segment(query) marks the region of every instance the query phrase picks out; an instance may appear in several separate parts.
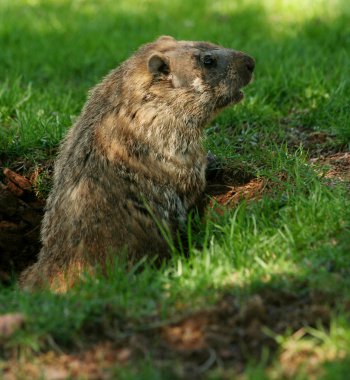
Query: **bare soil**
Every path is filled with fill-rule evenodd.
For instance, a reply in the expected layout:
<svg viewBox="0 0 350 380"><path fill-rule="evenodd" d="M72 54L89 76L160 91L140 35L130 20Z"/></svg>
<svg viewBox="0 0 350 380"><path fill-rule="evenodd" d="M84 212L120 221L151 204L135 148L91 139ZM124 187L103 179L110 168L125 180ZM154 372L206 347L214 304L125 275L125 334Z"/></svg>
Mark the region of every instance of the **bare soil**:
<svg viewBox="0 0 350 380"><path fill-rule="evenodd" d="M3 169L4 178L4 182L0 182L0 281L7 283L11 278L11 276L17 273L33 262L40 248L39 234L40 232L40 225L43 214L43 210L45 203L44 199L39 199L35 194L33 185L34 177L31 180L7 168Z"/></svg>
<svg viewBox="0 0 350 380"><path fill-rule="evenodd" d="M325 169L321 172L325 178L334 179L344 181L350 181L350 152L341 152L343 153L338 153L330 155L321 156L316 158L311 159L310 162L314 165L322 166Z"/></svg>

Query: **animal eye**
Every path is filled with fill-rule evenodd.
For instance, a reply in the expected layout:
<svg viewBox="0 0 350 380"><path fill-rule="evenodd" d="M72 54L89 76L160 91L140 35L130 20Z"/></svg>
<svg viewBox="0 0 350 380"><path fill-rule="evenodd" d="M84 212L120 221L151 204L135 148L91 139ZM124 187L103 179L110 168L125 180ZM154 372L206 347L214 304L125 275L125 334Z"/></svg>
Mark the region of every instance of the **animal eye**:
<svg viewBox="0 0 350 380"><path fill-rule="evenodd" d="M203 60L203 64L208 67L214 66L216 62L215 58L210 54L206 54L205 56L204 54Z"/></svg>

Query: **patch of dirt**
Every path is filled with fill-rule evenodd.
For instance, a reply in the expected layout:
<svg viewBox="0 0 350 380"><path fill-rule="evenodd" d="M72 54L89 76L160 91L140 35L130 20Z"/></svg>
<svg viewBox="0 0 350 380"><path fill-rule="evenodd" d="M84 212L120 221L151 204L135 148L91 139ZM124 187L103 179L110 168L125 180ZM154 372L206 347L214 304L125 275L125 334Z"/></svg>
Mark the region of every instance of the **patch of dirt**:
<svg viewBox="0 0 350 380"><path fill-rule="evenodd" d="M130 359L131 351L129 348L120 347L110 342L104 342L93 345L85 351L68 353L56 353L52 351L39 355L29 362L23 363L12 361L2 368L4 380L36 379L56 380L77 379L77 378L102 380L105 379L114 379L109 374L108 369L113 366L121 365Z"/></svg>
<svg viewBox="0 0 350 380"><path fill-rule="evenodd" d="M240 165L236 164L233 166L224 164L219 161L213 156L209 157L209 161L207 170L206 174L206 178L207 182L205 192L206 195L213 196L220 195L225 193L234 187L244 185L248 183L255 178L253 174L244 165Z"/></svg>
<svg viewBox="0 0 350 380"><path fill-rule="evenodd" d="M331 346L324 346L322 347L318 341L314 339L303 339L308 337L305 329L302 328L295 332L288 341L284 344L278 359L279 367L271 369L269 372L273 373L273 378L293 379L297 378L301 378L300 374L300 370L302 370L309 380L316 380L324 377L324 370L323 365L328 362L333 362L345 359L347 352L343 349L336 349Z"/></svg>
<svg viewBox="0 0 350 380"><path fill-rule="evenodd" d="M45 201L37 198L34 190L35 180L35 172L30 179L7 168L3 169L3 182L0 182L0 266L0 282L6 282L10 280L11 275L19 272L34 261L40 247L39 237L40 227Z"/></svg>
<svg viewBox="0 0 350 380"><path fill-rule="evenodd" d="M311 164L316 165L321 165L326 169L322 172L324 177L330 179L337 179L343 181L350 181L350 152L343 153L339 153L327 156L321 156L317 158L310 159Z"/></svg>
<svg viewBox="0 0 350 380"><path fill-rule="evenodd" d="M210 368L218 367L225 368L234 368L237 373L242 372L248 359L261 360L264 350L268 350L272 354L277 349L278 345L271 333L278 334L284 333L288 329L292 331L297 331L304 326L315 326L318 322L327 329L330 321L330 306L321 301L320 294L309 294L301 296L291 291L266 290L254 295L244 302L240 302L236 297L229 295L225 296L216 306L214 310L198 313L175 324L163 327L160 331L162 339L160 343L163 360L176 359L181 358L185 378L202 374Z"/></svg>
<svg viewBox="0 0 350 380"><path fill-rule="evenodd" d="M317 131L311 130L302 126L288 126L286 129L288 147L294 150L302 146L304 150L308 151L309 155L312 157L317 157L323 154L333 154L339 151L339 146L335 142L335 136L323 131Z"/></svg>
<svg viewBox="0 0 350 380"><path fill-rule="evenodd" d="M267 186L267 181L261 178L255 178L242 185L233 186L229 187L228 191L220 193L216 195L212 196L209 206L210 208L215 209L216 212L221 213L228 208L232 208L237 205L240 201L244 200L249 201L260 199L264 193Z"/></svg>
<svg viewBox="0 0 350 380"><path fill-rule="evenodd" d="M139 359L150 359L155 367L172 372L174 378L204 378L210 369L233 369L236 374L242 373L248 360L264 358L270 360L279 346L272 335L285 333L288 329L291 333L299 331L305 326L316 327L323 326L327 331L330 323L330 310L333 305L329 296L314 291L306 292L266 288L243 301L232 295L227 294L213 307L207 310L201 311L175 321L163 321L137 326L126 332L114 331L114 339L94 344L87 348L62 354L58 351L39 354L30 362L11 360L7 361L2 369L5 380L19 379L21 373L30 373L32 379L38 379L43 373L46 380L55 379L75 378L79 375L89 379L114 379L110 368L127 365L135 369ZM297 362L300 358L293 355L293 359Z"/></svg>
<svg viewBox="0 0 350 380"><path fill-rule="evenodd" d="M255 178L242 168L231 169L229 168L218 168L213 170L213 174L208 177L208 182L206 190L206 194L211 197L209 204L205 205L214 210L217 214L222 214L225 209L234 208L241 200L251 201L258 200L271 189L271 185L268 180L261 178ZM331 180L330 184L336 183L340 181L350 182L350 152L343 152L327 155L320 155L319 157L310 159L310 164L317 168L318 171L321 166L324 169L319 171L324 178ZM283 174L281 174L281 182L287 181ZM308 136L313 136L313 138L320 137L317 133Z"/></svg>
<svg viewBox="0 0 350 380"><path fill-rule="evenodd" d="M224 209L232 208L243 200L255 200L261 198L267 186L267 181L263 179L254 177L247 169L242 166L226 167L218 162L217 166L211 165L209 160L209 168L207 171L207 185L205 191L203 210L211 209L216 213L220 215L226 210Z"/></svg>

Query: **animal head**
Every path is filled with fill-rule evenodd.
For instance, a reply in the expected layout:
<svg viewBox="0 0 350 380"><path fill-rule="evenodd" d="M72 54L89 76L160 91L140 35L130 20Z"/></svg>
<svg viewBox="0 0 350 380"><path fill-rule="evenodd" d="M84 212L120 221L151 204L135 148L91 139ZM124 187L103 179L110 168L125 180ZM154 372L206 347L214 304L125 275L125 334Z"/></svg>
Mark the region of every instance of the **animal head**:
<svg viewBox="0 0 350 380"><path fill-rule="evenodd" d="M255 64L254 59L242 52L229 49L207 42L185 41L178 41L168 36L162 36L152 43L143 46L132 58L128 66L132 79L128 78L128 90L135 92L134 99L139 92L143 102L156 100L160 103L168 104L178 116L182 113L187 116L187 119L196 120L201 124L220 110L229 105L237 103L243 98L242 88L251 81Z"/></svg>

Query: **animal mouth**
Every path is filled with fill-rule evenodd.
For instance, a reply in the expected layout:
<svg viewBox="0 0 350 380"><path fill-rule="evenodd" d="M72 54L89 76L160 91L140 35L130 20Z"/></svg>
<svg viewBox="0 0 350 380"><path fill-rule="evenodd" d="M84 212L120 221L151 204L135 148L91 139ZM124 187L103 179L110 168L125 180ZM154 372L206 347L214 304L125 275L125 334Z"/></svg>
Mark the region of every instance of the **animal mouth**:
<svg viewBox="0 0 350 380"><path fill-rule="evenodd" d="M240 102L244 99L244 94L242 90L242 88L248 85L252 81L253 75L242 77L240 82L237 87L237 83L233 83L231 84L232 88L231 93L224 97L218 99L216 104L216 108L219 109L226 107L230 105L236 104Z"/></svg>
<svg viewBox="0 0 350 380"><path fill-rule="evenodd" d="M241 90L237 90L232 93L231 94L221 98L217 99L216 104L216 109L220 109L228 106L232 104L236 104L240 102L244 97L244 95L242 91Z"/></svg>
<svg viewBox="0 0 350 380"><path fill-rule="evenodd" d="M241 86L241 88L234 92L233 96L231 97L233 98L232 103L236 104L237 103L241 101L244 97L244 94L242 90L240 89L250 84L253 80L253 76L252 74L245 78Z"/></svg>

